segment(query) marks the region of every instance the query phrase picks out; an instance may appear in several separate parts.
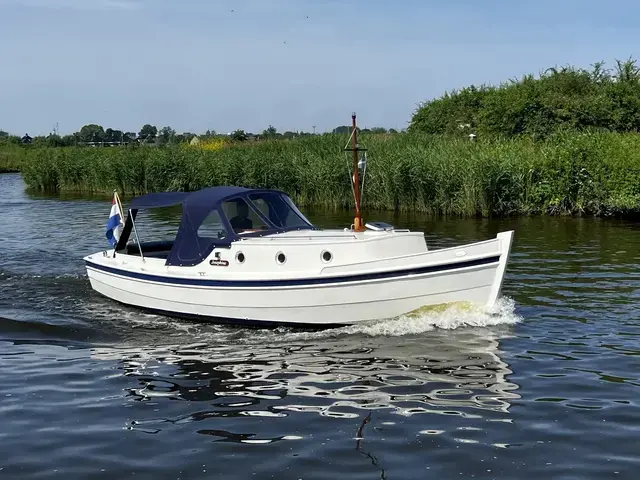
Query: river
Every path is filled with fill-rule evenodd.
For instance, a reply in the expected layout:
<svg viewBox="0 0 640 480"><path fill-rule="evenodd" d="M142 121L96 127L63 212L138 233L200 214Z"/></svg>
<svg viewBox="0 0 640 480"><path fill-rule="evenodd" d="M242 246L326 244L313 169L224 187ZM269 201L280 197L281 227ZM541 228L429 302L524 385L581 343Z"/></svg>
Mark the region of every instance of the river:
<svg viewBox="0 0 640 480"><path fill-rule="evenodd" d="M19 174L0 174L0 205L4 225L0 253L0 479L184 479L205 478L244 479L417 479L430 478L521 479L636 478L640 463L637 440L640 436L640 226L631 222L585 218L454 219L434 220L419 216L367 215L402 227L424 230L431 249L489 238L502 228L517 231L498 315L476 311L449 311L318 332L249 329L189 322L141 313L103 298L90 289L81 257L108 247L104 234L110 199L65 198L28 194ZM310 220L321 226L347 226L352 218L349 214L309 212ZM161 218L156 219L159 230L168 224Z"/></svg>

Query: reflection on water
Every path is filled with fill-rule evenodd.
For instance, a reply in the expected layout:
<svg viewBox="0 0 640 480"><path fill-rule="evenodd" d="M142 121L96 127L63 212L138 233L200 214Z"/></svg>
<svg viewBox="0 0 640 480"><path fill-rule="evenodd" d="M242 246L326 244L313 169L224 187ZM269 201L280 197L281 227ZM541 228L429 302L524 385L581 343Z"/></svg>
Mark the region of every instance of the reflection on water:
<svg viewBox="0 0 640 480"><path fill-rule="evenodd" d="M131 400L143 402L189 401L189 411L176 416L132 419L127 428L157 433L168 425L244 416L277 418L299 413L346 419L359 419L362 411L386 410L392 414L408 417L420 414L456 415L469 419L480 419L489 412L508 414L511 400L519 398L516 385L506 379L512 371L500 357L499 340L509 335L509 324L518 320L512 313L501 316L504 326L497 330L471 328L454 331L432 329L438 322L447 327L447 314L435 314L421 324L427 336L418 334L415 323L408 319L397 319L396 336L371 336L366 334L376 325L362 326L359 333L353 327L326 332L283 332L255 331L229 346L226 329L200 337L201 342L190 344L179 343L154 346L136 344L114 345L92 348L92 358L118 362L126 376L135 379L137 385L127 390ZM291 438L291 433L259 439L242 433L202 427L197 432L243 443L270 442ZM483 314L467 313L469 323L480 322Z"/></svg>

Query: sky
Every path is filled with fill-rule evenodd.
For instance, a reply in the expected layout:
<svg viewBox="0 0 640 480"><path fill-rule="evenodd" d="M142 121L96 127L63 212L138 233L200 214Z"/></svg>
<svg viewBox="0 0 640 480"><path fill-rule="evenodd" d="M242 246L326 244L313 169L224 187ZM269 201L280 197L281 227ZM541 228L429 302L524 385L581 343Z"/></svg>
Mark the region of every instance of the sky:
<svg viewBox="0 0 640 480"><path fill-rule="evenodd" d="M177 132L231 131L237 129L258 133L272 124L279 130L326 131L351 122L351 112L357 112L359 127L406 128L418 104L469 84L495 84L554 66L571 65L587 68L599 60L611 68L617 59L636 58L640 44L640 2L629 0L539 0L532 2L509 0L0 0L0 129L14 134L47 135L56 127L61 134L71 133L90 123L136 133L146 123L174 128Z"/></svg>

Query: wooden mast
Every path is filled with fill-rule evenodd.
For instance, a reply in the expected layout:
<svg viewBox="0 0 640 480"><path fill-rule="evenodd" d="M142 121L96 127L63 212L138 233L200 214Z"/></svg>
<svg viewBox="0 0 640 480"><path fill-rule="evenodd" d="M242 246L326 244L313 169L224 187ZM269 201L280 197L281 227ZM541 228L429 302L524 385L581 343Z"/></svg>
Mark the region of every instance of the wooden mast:
<svg viewBox="0 0 640 480"><path fill-rule="evenodd" d="M358 154L361 149L357 142L357 134L356 115L354 111L352 114L352 141L353 163L354 173L353 178L354 186L355 204L356 212L354 220L354 231L360 232L365 230L364 224L361 215L361 205L360 178L358 164Z"/></svg>

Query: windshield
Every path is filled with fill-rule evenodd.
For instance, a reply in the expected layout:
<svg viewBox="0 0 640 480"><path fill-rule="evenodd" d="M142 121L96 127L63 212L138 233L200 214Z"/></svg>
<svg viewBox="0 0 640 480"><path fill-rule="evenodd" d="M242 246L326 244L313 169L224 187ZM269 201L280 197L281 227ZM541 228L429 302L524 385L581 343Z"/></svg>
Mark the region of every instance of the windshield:
<svg viewBox="0 0 640 480"><path fill-rule="evenodd" d="M311 223L309 222L288 197L276 192L265 192L263 193L257 193L249 195L250 200L261 213L274 225L279 228L287 228L312 227Z"/></svg>
<svg viewBox="0 0 640 480"><path fill-rule="evenodd" d="M246 201L241 198L237 198L227 201L226 201L221 205L224 213L228 219L234 231L239 234L244 232L248 232L256 230L267 230L268 227L258 214L254 210L254 208L250 208Z"/></svg>

